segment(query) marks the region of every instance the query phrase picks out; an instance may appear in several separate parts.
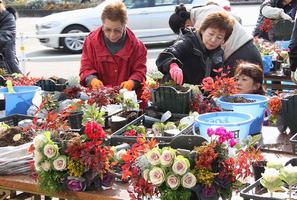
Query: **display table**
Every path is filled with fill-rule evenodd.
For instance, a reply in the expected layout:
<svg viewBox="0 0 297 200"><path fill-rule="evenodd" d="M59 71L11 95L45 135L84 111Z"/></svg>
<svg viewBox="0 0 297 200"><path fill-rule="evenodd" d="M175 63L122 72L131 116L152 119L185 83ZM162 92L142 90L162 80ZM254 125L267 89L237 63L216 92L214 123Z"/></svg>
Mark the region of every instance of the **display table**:
<svg viewBox="0 0 297 200"><path fill-rule="evenodd" d="M264 76L264 86L275 91L278 90L292 90L297 89L297 85L293 84L293 85L288 84L288 82L290 83L294 83L291 80L290 76L282 75L278 75L275 73L269 73ZM268 82L269 81L271 82ZM284 83L285 82L287 83Z"/></svg>
<svg viewBox="0 0 297 200"><path fill-rule="evenodd" d="M26 193L24 195L17 198L12 199L25 199L23 196L30 194L35 194L34 199L38 198L38 196L43 195L47 195L47 194L39 190L38 186L30 176L24 176L18 175L20 176L0 176L0 199L5 199L3 193L5 192L7 193L15 191L21 191ZM127 184L118 183L112 189L101 191L78 192L64 192L56 193L54 196L58 198L66 199L70 199L93 200L108 200L125 199L129 199L129 195L127 191Z"/></svg>
<svg viewBox="0 0 297 200"><path fill-rule="evenodd" d="M38 186L30 176L23 176L20 175L16 176L0 176L0 200L5 199L4 196L6 195L10 195L11 199L23 199L29 195L33 196L34 200L39 199L41 195L50 195L46 193L39 190ZM283 159L287 160L293 156L291 146L289 139L292 135L284 133L280 133L276 127L268 127L264 126L262 130L262 135L261 148L266 155L264 157L271 159ZM69 199L92 200L106 200L123 199L127 200L130 199L127 190L128 184L118 183L112 189L101 191L75 192L63 192L57 193L53 196L62 199ZM20 197L13 197L17 194L16 191L21 191L23 192ZM238 195L234 194L234 199L238 200Z"/></svg>

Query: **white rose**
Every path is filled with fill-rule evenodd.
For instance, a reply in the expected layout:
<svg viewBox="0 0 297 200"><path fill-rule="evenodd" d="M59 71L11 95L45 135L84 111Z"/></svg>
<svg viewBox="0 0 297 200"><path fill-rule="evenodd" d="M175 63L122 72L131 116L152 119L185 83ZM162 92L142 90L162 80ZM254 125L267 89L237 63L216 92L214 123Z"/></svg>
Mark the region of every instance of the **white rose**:
<svg viewBox="0 0 297 200"><path fill-rule="evenodd" d="M43 158L42 152L41 154L39 151L35 150L34 153L34 161L37 163L39 163Z"/></svg>
<svg viewBox="0 0 297 200"><path fill-rule="evenodd" d="M43 151L44 155L48 157L49 158L53 158L57 156L58 154L58 150L57 146L50 144L46 144L44 147Z"/></svg>
<svg viewBox="0 0 297 200"><path fill-rule="evenodd" d="M176 176L173 174L172 174L168 176L166 180L167 185L172 189L174 190L178 188L180 184L180 179Z"/></svg>
<svg viewBox="0 0 297 200"><path fill-rule="evenodd" d="M189 161L185 158L182 156L177 156L172 166L172 169L175 174L182 175L186 173L189 167Z"/></svg>
<svg viewBox="0 0 297 200"><path fill-rule="evenodd" d="M127 150L126 152L126 149L121 149L120 151L116 152L116 160L120 161L121 159L122 161L122 156L126 154Z"/></svg>
<svg viewBox="0 0 297 200"><path fill-rule="evenodd" d="M143 177L145 181L149 181L148 180L149 169L145 169L142 173Z"/></svg>
<svg viewBox="0 0 297 200"><path fill-rule="evenodd" d="M37 135L33 140L34 146L37 150L38 149L44 146L48 141L48 139L44 136L46 135L41 134Z"/></svg>
<svg viewBox="0 0 297 200"><path fill-rule="evenodd" d="M55 169L59 171L64 171L62 170L66 169L67 163L67 157L65 156L60 156L53 161L53 165L54 169Z"/></svg>
<svg viewBox="0 0 297 200"><path fill-rule="evenodd" d="M268 182L273 182L277 180L278 178L279 180L279 171L277 169L273 168L265 168L264 174L263 172L262 175L263 179L264 179Z"/></svg>
<svg viewBox="0 0 297 200"><path fill-rule="evenodd" d="M164 150L162 153L161 157L160 158L161 165L166 166L164 167L168 167L171 166L175 157L175 153L174 155L173 151L169 150Z"/></svg>
<svg viewBox="0 0 297 200"><path fill-rule="evenodd" d="M51 168L51 163L49 161L45 161L40 164L41 169L43 169L45 171L49 171Z"/></svg>
<svg viewBox="0 0 297 200"><path fill-rule="evenodd" d="M34 162L34 166L36 171L40 171L41 169L38 163L36 162Z"/></svg>
<svg viewBox="0 0 297 200"><path fill-rule="evenodd" d="M146 155L148 162L152 165L156 165L160 164L160 156L161 156L160 152L158 148L155 148L150 151L146 153Z"/></svg>
<svg viewBox="0 0 297 200"><path fill-rule="evenodd" d="M150 170L149 175L149 179L153 185L158 186L162 184L165 180L165 177L164 172L161 168L157 167L154 167L154 168Z"/></svg>
<svg viewBox="0 0 297 200"><path fill-rule="evenodd" d="M189 189L195 186L197 181L196 177L190 172L186 173L183 177L182 176L181 183L184 188L189 188Z"/></svg>

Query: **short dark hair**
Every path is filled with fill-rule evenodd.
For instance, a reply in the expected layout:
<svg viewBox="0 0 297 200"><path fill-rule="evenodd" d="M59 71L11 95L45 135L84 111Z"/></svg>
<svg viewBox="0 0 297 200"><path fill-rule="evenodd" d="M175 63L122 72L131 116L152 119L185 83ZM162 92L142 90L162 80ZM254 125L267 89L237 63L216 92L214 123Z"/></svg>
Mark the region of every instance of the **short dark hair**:
<svg viewBox="0 0 297 200"><path fill-rule="evenodd" d="M264 95L265 93L265 89L264 91L263 84L264 76L262 68L260 66L249 62L241 61L237 66L235 72L235 76L245 75L253 79L254 83L259 83L260 85L260 87L255 92L255 94L259 94Z"/></svg>
<svg viewBox="0 0 297 200"><path fill-rule="evenodd" d="M223 30L226 32L224 40L227 41L231 34L232 34L234 23L235 23L233 18L232 18L224 11L220 12L215 12L208 15L206 17L203 21L199 29L199 31L200 33L204 31L208 28L216 28L222 30Z"/></svg>
<svg viewBox="0 0 297 200"><path fill-rule="evenodd" d="M175 11L176 12L172 14L169 19L169 25L173 32L179 35L180 29L185 27L185 23L187 19L190 19L190 12L186 10L186 6L185 8L184 4L179 4L181 5L176 6Z"/></svg>

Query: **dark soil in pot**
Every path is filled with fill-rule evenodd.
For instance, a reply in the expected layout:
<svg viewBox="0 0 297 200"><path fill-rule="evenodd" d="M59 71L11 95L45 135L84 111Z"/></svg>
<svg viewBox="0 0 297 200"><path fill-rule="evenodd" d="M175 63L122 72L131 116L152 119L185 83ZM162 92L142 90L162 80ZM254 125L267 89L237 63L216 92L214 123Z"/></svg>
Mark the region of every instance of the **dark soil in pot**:
<svg viewBox="0 0 297 200"><path fill-rule="evenodd" d="M0 133L0 147L11 146L16 146L27 143L31 141L32 141L32 139L31 135L27 134L22 134L22 132L20 128L16 127L12 127L8 129L7 130ZM13 140L14 137L19 134L20 134L20 137L15 137L19 139L17 140Z"/></svg>
<svg viewBox="0 0 297 200"><path fill-rule="evenodd" d="M236 97L230 96L226 96L228 97L224 97L224 101L232 103L251 103L256 102L256 100L250 99L245 98L241 96L234 96Z"/></svg>

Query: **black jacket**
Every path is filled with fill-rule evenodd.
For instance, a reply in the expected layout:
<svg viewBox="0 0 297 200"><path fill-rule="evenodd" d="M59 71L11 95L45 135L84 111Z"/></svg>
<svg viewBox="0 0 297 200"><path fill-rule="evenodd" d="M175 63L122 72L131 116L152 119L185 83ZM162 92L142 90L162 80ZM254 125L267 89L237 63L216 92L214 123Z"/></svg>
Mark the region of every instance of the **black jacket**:
<svg viewBox="0 0 297 200"><path fill-rule="evenodd" d="M220 47L214 50L209 51L205 47L202 41L200 34L193 29L183 29L182 34L173 45L165 49L158 57L156 61L156 64L160 72L162 72L165 76L170 77L169 70L169 65L174 62L178 64L183 71L184 79L184 83L195 84L201 84L202 80L209 75L213 77L217 75L211 70L215 68L217 69L224 66L223 63L223 51Z"/></svg>
<svg viewBox="0 0 297 200"><path fill-rule="evenodd" d="M10 74L13 73L21 73L21 72L18 66L18 61L16 57L16 22L15 17L13 12L12 14L12 9L8 9L0 13L0 53L4 56L4 60L6 64L6 69Z"/></svg>
<svg viewBox="0 0 297 200"><path fill-rule="evenodd" d="M264 20L267 18L263 16L262 11L263 7L268 6L278 8L282 8L286 14L287 14L293 18L291 19L295 19L296 12L297 6L296 0L291 0L293 1L289 4L284 6L281 4L281 0L266 0L261 4L260 9L260 11L256 26L254 31L253 34L254 37L259 36L257 37L263 38L267 40L269 40L269 37L267 32L263 32L260 27L261 27L264 22Z"/></svg>
<svg viewBox="0 0 297 200"><path fill-rule="evenodd" d="M289 46L290 51L289 52L290 67L291 71L296 71L297 63L297 26L296 22L295 22Z"/></svg>

